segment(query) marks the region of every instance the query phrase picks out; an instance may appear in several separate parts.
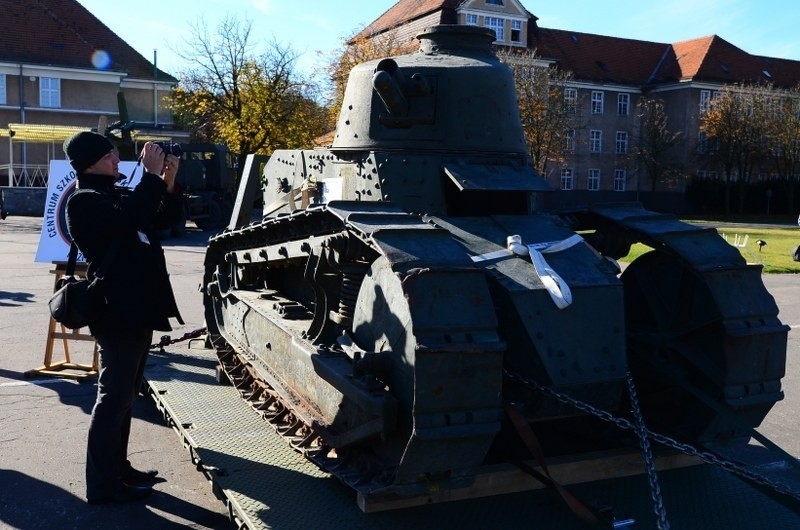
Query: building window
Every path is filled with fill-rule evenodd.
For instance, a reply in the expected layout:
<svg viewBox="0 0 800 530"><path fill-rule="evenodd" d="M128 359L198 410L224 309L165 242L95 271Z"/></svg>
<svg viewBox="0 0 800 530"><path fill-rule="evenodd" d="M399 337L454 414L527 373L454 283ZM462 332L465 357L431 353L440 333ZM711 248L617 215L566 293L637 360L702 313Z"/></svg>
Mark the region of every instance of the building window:
<svg viewBox="0 0 800 530"><path fill-rule="evenodd" d="M569 153L575 153L575 141L576 133L575 129L571 129L566 131L565 136L565 151Z"/></svg>
<svg viewBox="0 0 800 530"><path fill-rule="evenodd" d="M592 91L591 98L591 114L603 114L603 109L604 93L601 91Z"/></svg>
<svg viewBox="0 0 800 530"><path fill-rule="evenodd" d="M765 103L767 116L770 118L776 118L781 108L780 104L780 100L775 98L767 97Z"/></svg>
<svg viewBox="0 0 800 530"><path fill-rule="evenodd" d="M590 130L590 136L589 140L590 152L594 153L598 153L602 152L602 131L598 130Z"/></svg>
<svg viewBox="0 0 800 530"><path fill-rule="evenodd" d="M61 105L60 100L60 79L56 78L40 77L40 107L60 108Z"/></svg>
<svg viewBox="0 0 800 530"><path fill-rule="evenodd" d="M577 107L577 89L573 88L564 88L564 97L565 105L570 112L574 112Z"/></svg>
<svg viewBox="0 0 800 530"><path fill-rule="evenodd" d="M614 184L613 182L615 192L622 192L626 191L626 183L627 177L625 169L615 169L614 174Z"/></svg>
<svg viewBox="0 0 800 530"><path fill-rule="evenodd" d="M714 138L708 140L708 153L713 156L719 155L719 148L720 150L719 144L720 146L718 139Z"/></svg>
<svg viewBox="0 0 800 530"><path fill-rule="evenodd" d="M466 25L475 26L479 25L478 24L478 15L476 14L467 14L466 17Z"/></svg>
<svg viewBox="0 0 800 530"><path fill-rule="evenodd" d="M486 4L494 5L503 6L503 0L486 0Z"/></svg>
<svg viewBox="0 0 800 530"><path fill-rule="evenodd" d="M7 104L6 81L6 74L0 74L0 105L3 105Z"/></svg>
<svg viewBox="0 0 800 530"><path fill-rule="evenodd" d="M600 169L588 169L588 176L587 189L590 191L599 191L600 187Z"/></svg>
<svg viewBox="0 0 800 530"><path fill-rule="evenodd" d="M560 189L563 190L573 190L573 172L571 168L561 168Z"/></svg>
<svg viewBox="0 0 800 530"><path fill-rule="evenodd" d="M699 105L700 109L700 114L703 114L708 111L710 107L711 95L711 90L700 90L700 101Z"/></svg>
<svg viewBox="0 0 800 530"><path fill-rule="evenodd" d="M627 154L628 150L628 133L623 131L617 131L616 134L615 153L619 155Z"/></svg>
<svg viewBox="0 0 800 530"><path fill-rule="evenodd" d="M707 134L702 131L698 132L697 154L708 154L708 139Z"/></svg>
<svg viewBox="0 0 800 530"><path fill-rule="evenodd" d="M522 39L522 21L518 20L511 20L511 42L516 43L521 43Z"/></svg>
<svg viewBox="0 0 800 530"><path fill-rule="evenodd" d="M485 26L490 29L494 30L496 35L496 40L501 42L505 40L504 31L504 21L502 18L494 17L485 17Z"/></svg>
<svg viewBox="0 0 800 530"><path fill-rule="evenodd" d="M625 116L629 115L630 94L618 94L618 115Z"/></svg>

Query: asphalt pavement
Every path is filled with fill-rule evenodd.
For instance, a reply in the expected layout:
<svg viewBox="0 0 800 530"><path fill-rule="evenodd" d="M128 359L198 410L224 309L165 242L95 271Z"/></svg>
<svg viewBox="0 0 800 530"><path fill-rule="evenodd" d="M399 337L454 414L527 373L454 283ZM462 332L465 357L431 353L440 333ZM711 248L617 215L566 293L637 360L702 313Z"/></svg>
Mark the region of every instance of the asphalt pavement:
<svg viewBox="0 0 800 530"><path fill-rule="evenodd" d="M139 469L156 468L164 480L154 486L155 492L147 501L120 505L93 506L86 504L84 475L86 436L90 414L96 395L94 379L81 383L74 380L50 377L26 377L25 372L43 365L49 319L46 303L53 290L54 277L51 264L33 262L43 218L10 216L0 223L0 377L0 529L49 529L230 529L236 527L229 521L225 504L215 497L207 480L196 469L176 433L166 424L150 399L142 396L136 403L129 448L132 462ZM171 278L185 323L169 334L173 339L204 326L199 289L204 252L209 233L190 229L184 237L164 242ZM71 361L91 365L93 342L70 342ZM57 340L52 360L64 359L64 347ZM187 347L184 341L165 348L166 353Z"/></svg>

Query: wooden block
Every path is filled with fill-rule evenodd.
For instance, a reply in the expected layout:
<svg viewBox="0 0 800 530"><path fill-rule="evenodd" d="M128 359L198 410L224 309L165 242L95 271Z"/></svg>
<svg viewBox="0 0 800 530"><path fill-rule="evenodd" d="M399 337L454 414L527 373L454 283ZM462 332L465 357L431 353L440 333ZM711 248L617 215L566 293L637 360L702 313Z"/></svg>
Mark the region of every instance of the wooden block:
<svg viewBox="0 0 800 530"><path fill-rule="evenodd" d="M358 493L357 503L363 512L368 513L445 502L542 489L547 486L511 463L480 467L472 485L462 488L422 492L415 495L401 495L391 489L369 494ZM624 451L620 450L590 453L550 459L546 463L552 478L561 485L565 485L644 474L645 470L641 454L637 451ZM654 456L657 470L665 470L686 467L703 463L697 458L674 452L665 452ZM541 469L535 461L526 461L525 464L543 473Z"/></svg>

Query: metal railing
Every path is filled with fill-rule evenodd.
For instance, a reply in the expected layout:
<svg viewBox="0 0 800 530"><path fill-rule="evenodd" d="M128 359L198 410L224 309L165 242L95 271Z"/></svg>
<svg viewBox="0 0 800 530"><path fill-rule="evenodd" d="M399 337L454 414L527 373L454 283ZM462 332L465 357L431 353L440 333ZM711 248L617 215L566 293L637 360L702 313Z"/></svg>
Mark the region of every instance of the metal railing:
<svg viewBox="0 0 800 530"><path fill-rule="evenodd" d="M12 187L47 187L48 183L49 169L48 164L0 164L0 174L6 173L5 181L7 186Z"/></svg>

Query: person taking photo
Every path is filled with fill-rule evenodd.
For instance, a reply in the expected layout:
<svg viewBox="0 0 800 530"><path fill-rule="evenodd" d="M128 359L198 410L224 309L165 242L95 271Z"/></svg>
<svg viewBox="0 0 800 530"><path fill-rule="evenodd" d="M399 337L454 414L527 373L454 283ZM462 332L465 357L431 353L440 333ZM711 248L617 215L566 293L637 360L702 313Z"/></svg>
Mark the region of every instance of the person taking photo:
<svg viewBox="0 0 800 530"><path fill-rule="evenodd" d="M110 259L101 282L105 308L88 326L99 347L100 363L96 401L92 411L88 435L86 469L86 499L91 504L134 501L149 496L157 479L155 470L141 471L134 468L127 457L133 403L142 385L144 369L154 330L171 331L169 319L174 317L182 324L168 274L163 250L158 239L158 233L172 216L180 198L174 182L180 160L152 142L144 144L140 158L144 173L138 185L132 190L114 186L119 177L119 157L113 144L101 134L85 131L76 134L65 141L64 151L77 176L77 189L67 200L66 217L68 232L87 262L87 277L93 280L107 255Z"/></svg>

